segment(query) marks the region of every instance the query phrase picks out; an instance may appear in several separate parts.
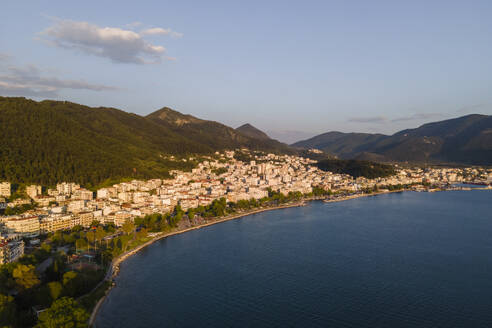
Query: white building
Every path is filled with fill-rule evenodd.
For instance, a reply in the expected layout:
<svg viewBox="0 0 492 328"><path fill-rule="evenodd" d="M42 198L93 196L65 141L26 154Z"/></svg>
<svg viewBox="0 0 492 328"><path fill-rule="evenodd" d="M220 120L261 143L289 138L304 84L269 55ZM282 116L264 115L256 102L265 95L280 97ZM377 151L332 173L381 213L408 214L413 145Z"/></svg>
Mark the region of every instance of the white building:
<svg viewBox="0 0 492 328"><path fill-rule="evenodd" d="M0 196L3 197L10 197L11 195L11 184L8 182L1 182L0 185Z"/></svg>
<svg viewBox="0 0 492 328"><path fill-rule="evenodd" d="M42 194L42 187L39 185L31 185L26 187L26 193L29 197L33 199Z"/></svg>
<svg viewBox="0 0 492 328"><path fill-rule="evenodd" d="M40 229L40 224L38 216L30 216L28 217L11 217L4 221L5 227L9 233L14 233L19 234L26 237L33 237L39 235Z"/></svg>

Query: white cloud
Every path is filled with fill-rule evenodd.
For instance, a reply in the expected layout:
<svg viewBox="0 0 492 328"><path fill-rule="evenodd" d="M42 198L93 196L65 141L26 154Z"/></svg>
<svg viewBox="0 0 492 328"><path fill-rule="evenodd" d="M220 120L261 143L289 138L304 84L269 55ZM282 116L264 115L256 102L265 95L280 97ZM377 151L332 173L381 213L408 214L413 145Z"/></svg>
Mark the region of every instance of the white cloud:
<svg viewBox="0 0 492 328"><path fill-rule="evenodd" d="M179 38L183 36L183 34L178 32L173 31L169 28L165 29L157 27L153 27L155 28L151 28L143 30L139 33L142 35L168 35L175 38Z"/></svg>
<svg viewBox="0 0 492 328"><path fill-rule="evenodd" d="M131 30L127 30L116 27L101 27L87 22L59 19L54 19L54 24L40 33L41 37L52 45L110 59L114 62L144 64L153 63L157 63L166 58L164 55L167 50L161 45L155 45L145 40L142 36L149 35L165 35L181 34L173 31L156 28L147 30L147 35L143 32L139 33Z"/></svg>
<svg viewBox="0 0 492 328"><path fill-rule="evenodd" d="M0 95L19 96L50 97L57 97L60 90L65 89L73 89L97 91L110 91L117 90L117 88L109 86L94 84L89 83L83 80L66 80L53 77L48 77L44 76L39 68L33 65L29 65L24 67L9 67L0 71Z"/></svg>

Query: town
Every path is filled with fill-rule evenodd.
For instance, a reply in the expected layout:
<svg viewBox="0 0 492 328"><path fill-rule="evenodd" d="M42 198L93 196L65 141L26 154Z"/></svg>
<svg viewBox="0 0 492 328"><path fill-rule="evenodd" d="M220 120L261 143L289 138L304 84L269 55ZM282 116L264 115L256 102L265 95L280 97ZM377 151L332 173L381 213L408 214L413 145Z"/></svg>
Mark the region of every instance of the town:
<svg viewBox="0 0 492 328"><path fill-rule="evenodd" d="M15 323L19 326L32 326L40 321L45 322L62 308L70 313L79 313L77 320L83 325L92 323L101 302L115 283L113 278L118 274L120 263L151 243L164 237L258 212L303 205L310 200L339 201L382 193L399 192L404 190L427 191L470 188L465 183L482 184L489 188L492 181L492 170L479 167L452 168L446 167L406 167L394 165L391 175L370 179L325 171L318 168L317 161L299 156L268 154L239 149L201 158L196 167L189 172L171 171L168 179L130 180L93 190L89 190L74 182L60 182L53 188L37 185L16 186L6 181L0 183L0 208L3 214L0 218L0 303L7 324ZM190 158L174 160L197 160Z"/></svg>
<svg viewBox="0 0 492 328"><path fill-rule="evenodd" d="M0 208L5 209L5 215L0 218L2 233L0 245L0 264L13 262L24 254L24 242L30 240L31 245L35 245L39 242L38 235L72 228L78 226L89 228L94 221L119 227L136 218L156 213L171 213L178 204L183 212L199 207L210 205L215 200L223 198L229 203L268 197L270 189L285 195L292 193L300 193L304 195L312 195L314 187L333 193L340 192L358 194L376 188L380 191L388 190L389 186L411 186L413 190L422 190L427 186L445 185L462 182L490 183L492 179L492 171L478 168L397 168L396 175L384 178L368 179L362 177L354 178L348 175L325 172L313 165L316 161L302 157L270 154L255 155L248 164L234 158L235 151L227 151L214 157L209 157L190 172L171 171L172 179L153 179L146 181L134 180L99 189L95 192L86 189L78 184L70 182L61 182L54 188L43 191L43 187L39 185L30 185L25 187L24 197L8 200L12 195L10 182L0 182Z"/></svg>

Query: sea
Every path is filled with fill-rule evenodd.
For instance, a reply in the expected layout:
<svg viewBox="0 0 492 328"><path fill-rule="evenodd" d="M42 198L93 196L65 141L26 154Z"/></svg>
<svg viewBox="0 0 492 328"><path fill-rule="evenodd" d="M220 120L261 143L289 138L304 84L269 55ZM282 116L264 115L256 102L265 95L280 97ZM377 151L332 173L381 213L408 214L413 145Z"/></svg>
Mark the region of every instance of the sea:
<svg viewBox="0 0 492 328"><path fill-rule="evenodd" d="M270 211L252 215L170 237L156 242L122 263L116 284L102 305L95 322L97 328L116 327L392 327L492 327L492 192L484 190L427 193L407 192L379 195L334 203L310 202L307 206Z"/></svg>

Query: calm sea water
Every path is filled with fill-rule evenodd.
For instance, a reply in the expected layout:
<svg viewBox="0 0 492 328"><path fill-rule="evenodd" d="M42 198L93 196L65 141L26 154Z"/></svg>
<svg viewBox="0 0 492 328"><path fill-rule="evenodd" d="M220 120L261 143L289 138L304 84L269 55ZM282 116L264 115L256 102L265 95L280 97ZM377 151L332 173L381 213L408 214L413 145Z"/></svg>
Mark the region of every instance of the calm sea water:
<svg viewBox="0 0 492 328"><path fill-rule="evenodd" d="M258 214L168 238L154 244L122 264L117 284L102 307L96 322L96 327L396 327L492 327L492 191L454 191L435 193L404 193L378 196L330 204L317 202L305 207L280 210Z"/></svg>

